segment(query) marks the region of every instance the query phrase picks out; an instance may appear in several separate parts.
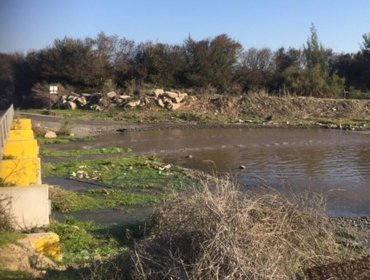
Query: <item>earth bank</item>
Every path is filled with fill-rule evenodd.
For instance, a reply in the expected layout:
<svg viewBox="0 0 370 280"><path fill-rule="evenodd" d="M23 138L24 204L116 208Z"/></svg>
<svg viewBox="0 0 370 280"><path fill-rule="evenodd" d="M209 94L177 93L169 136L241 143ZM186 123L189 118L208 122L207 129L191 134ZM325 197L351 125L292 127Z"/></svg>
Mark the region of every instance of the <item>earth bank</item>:
<svg viewBox="0 0 370 280"><path fill-rule="evenodd" d="M153 102L139 108L110 108L100 112L85 110L35 110L21 111L22 115L32 118L35 124L56 131L67 118L72 128L72 132L77 136L84 136L95 135L120 130L165 129L179 127L183 128L200 127L246 126L281 127L316 127L358 130L370 130L370 100L336 99L331 99L304 97L278 97L256 94L236 97L228 97L217 95L188 98L178 110L172 111L159 107Z"/></svg>

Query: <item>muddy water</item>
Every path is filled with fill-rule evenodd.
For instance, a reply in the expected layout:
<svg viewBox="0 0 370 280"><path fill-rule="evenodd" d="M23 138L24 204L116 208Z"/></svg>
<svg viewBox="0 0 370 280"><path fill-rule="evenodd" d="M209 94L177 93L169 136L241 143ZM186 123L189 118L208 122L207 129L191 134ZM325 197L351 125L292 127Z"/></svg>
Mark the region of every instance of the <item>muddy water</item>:
<svg viewBox="0 0 370 280"><path fill-rule="evenodd" d="M245 187L250 188L262 185L267 185L283 191L292 190L299 192L303 190L310 190L322 193L327 196L327 210L330 215L339 216L353 216L370 215L370 135L357 132L350 132L335 130L309 129L244 129L199 129L132 132L120 134L100 136L95 142L74 143L62 147L69 148L95 148L109 146L131 147L137 153L149 153L156 154L167 161L183 166L213 172L231 172ZM244 165L245 169L239 169L240 165Z"/></svg>

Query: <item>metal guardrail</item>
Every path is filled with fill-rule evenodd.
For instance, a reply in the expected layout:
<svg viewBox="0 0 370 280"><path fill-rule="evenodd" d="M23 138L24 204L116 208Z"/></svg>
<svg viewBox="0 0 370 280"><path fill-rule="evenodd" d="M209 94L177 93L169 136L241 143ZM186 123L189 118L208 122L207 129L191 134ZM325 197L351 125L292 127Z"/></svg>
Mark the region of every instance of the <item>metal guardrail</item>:
<svg viewBox="0 0 370 280"><path fill-rule="evenodd" d="M2 156L3 150L6 143L7 138L13 122L14 114L14 108L12 104L2 116L1 115L0 122L0 157Z"/></svg>

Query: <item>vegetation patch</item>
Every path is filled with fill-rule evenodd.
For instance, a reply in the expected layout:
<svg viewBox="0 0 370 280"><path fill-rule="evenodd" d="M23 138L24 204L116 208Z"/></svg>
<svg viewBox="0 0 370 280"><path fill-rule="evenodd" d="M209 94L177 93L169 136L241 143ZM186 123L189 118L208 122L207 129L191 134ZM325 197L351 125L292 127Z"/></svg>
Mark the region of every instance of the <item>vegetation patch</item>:
<svg viewBox="0 0 370 280"><path fill-rule="evenodd" d="M110 234L109 230L105 228L97 226L94 222L81 222L69 217L65 222L66 223L54 222L50 225L50 230L60 235L61 247L63 254L63 263L68 264L86 264L98 259L101 260L111 257L126 249L120 245L119 240Z"/></svg>
<svg viewBox="0 0 370 280"><path fill-rule="evenodd" d="M112 154L118 154L127 153L133 150L129 149L131 148L110 147L106 147L108 148L88 149L66 150L55 150L43 148L41 151L40 155L43 157L76 157L86 155L91 155Z"/></svg>
<svg viewBox="0 0 370 280"><path fill-rule="evenodd" d="M112 159L92 160L55 163L47 163L42 166L42 173L44 177L67 177L102 184L109 187L124 188L134 190L140 190L151 189L154 191L172 191L174 188L179 190L188 188L194 182L181 169L166 164L154 157L132 157Z"/></svg>
<svg viewBox="0 0 370 280"><path fill-rule="evenodd" d="M0 278L4 280L13 280L11 279L18 280L30 280L35 279L32 274L26 272L20 271L13 271L0 269Z"/></svg>
<svg viewBox="0 0 370 280"><path fill-rule="evenodd" d="M87 142L96 140L96 138L92 136L85 137L79 138L81 137L65 136L60 136L57 138L45 138L40 136L36 138L38 139L37 140L40 145L60 144L66 144L72 142Z"/></svg>
<svg viewBox="0 0 370 280"><path fill-rule="evenodd" d="M90 190L86 193L82 193L64 190L56 187L50 188L50 197L52 205L52 209L64 213L68 213L80 211L98 210L107 209L123 209L124 207L140 205L152 205L163 201L166 196L165 193L161 194L128 192L123 190L109 189L98 189Z"/></svg>
<svg viewBox="0 0 370 280"><path fill-rule="evenodd" d="M175 190L179 191L188 189L193 186L195 180L189 177L180 169L167 165L158 159L153 157L129 157L127 158L112 159L79 161L56 163L48 163L43 165L43 170L42 174L46 177L68 177L72 179L79 180L92 183L91 188L83 192L76 192L64 190L56 187L50 189L50 195L53 209L65 213L87 210L112 209L122 209L129 206L146 205L154 205L162 202Z"/></svg>
<svg viewBox="0 0 370 280"><path fill-rule="evenodd" d="M104 202L87 195L71 191L64 190L57 187L53 187L49 189L49 194L52 205L52 209L64 213L79 211L84 210L90 210L103 209Z"/></svg>
<svg viewBox="0 0 370 280"><path fill-rule="evenodd" d="M16 243L16 242L24 236L22 233L18 232L10 232L6 231L8 232L0 232L0 247L10 244Z"/></svg>

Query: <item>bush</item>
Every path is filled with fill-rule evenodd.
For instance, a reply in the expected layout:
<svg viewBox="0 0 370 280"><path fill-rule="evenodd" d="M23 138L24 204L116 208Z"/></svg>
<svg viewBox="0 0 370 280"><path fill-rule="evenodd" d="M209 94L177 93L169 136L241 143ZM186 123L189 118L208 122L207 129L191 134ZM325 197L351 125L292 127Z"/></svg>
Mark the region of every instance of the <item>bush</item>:
<svg viewBox="0 0 370 280"><path fill-rule="evenodd" d="M343 254L335 241L334 229L323 211L324 207L322 197L313 195L309 196L304 200L293 202L275 193L261 194L241 192L234 184L228 181L219 181L211 192L208 182L204 184L204 188L187 197L179 196L172 202L165 205L154 213L152 235L137 245L132 255L133 279L290 279L303 272L307 267L330 262L341 259Z"/></svg>

